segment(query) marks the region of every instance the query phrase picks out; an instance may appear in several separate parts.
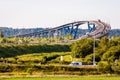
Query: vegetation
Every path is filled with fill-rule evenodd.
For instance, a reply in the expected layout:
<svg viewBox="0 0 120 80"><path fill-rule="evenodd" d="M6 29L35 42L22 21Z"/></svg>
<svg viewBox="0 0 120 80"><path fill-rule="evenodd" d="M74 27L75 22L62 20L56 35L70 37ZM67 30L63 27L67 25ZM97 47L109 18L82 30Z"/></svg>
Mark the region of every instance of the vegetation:
<svg viewBox="0 0 120 80"><path fill-rule="evenodd" d="M3 33L0 29L0 38L4 37Z"/></svg>
<svg viewBox="0 0 120 80"><path fill-rule="evenodd" d="M6 58L1 58L0 61L1 62L5 63L3 62L14 64L32 64L30 63L35 64L58 64L56 63L60 64L61 60L60 62L60 57L63 56L64 58L63 57L64 62L63 60L64 64L65 62L69 62L70 63L71 62L70 59L71 56L70 56L66 59L65 57L71 54L69 53L71 52L53 52L51 53L40 53L26 54L14 57Z"/></svg>
<svg viewBox="0 0 120 80"><path fill-rule="evenodd" d="M98 40L95 41L95 60L98 65L100 70L106 73L111 73L116 72L114 73L119 73L120 67L120 61L119 63L120 59L120 37L114 37L110 39L106 38L108 37L103 37L102 39ZM71 48L72 50L72 55L74 55L74 57L79 58L81 58L83 63L84 61L86 65L87 64L92 64L93 62L93 39L82 39L72 44ZM103 69L100 69L101 68Z"/></svg>
<svg viewBox="0 0 120 80"><path fill-rule="evenodd" d="M73 56L77 58L84 58L85 56L91 54L89 53L93 53L93 40L91 39L82 39L74 43L73 44L71 48L73 53Z"/></svg>
<svg viewBox="0 0 120 80"><path fill-rule="evenodd" d="M52 76L50 77L47 76L43 77L16 77L4 78L0 78L0 80L29 80L27 79L32 80L82 80L80 79L85 80L89 80L87 79L92 80L119 80L120 78L119 76L61 76L63 77L59 76Z"/></svg>
<svg viewBox="0 0 120 80"><path fill-rule="evenodd" d="M3 31L4 37L8 37L18 35L26 34L36 32L40 32L41 30L45 30L47 28L32 28L26 29L24 28L20 29L16 29L5 27L0 27L0 30Z"/></svg>
<svg viewBox="0 0 120 80"><path fill-rule="evenodd" d="M4 57L3 58L7 57L11 57L19 55L27 54L38 53L42 53L43 52L47 53L50 52L48 53L55 52L69 52L70 50L69 45L57 45L59 44L53 45L47 45L33 44L2 44L4 45L0 45L0 57Z"/></svg>
<svg viewBox="0 0 120 80"><path fill-rule="evenodd" d="M90 64L93 64L93 42L94 42L92 38L86 39L82 39L72 43L73 44L61 44L63 43L55 44L42 44L41 41L45 42L49 40L51 42L57 39L51 39L45 38L41 40L40 38L25 38L21 39L14 37L16 38L0 38L1 41L2 39L2 45L0 45L0 65L0 71L1 73L6 72L21 72L26 73L31 75L36 73L51 74L70 74L74 75L75 74L80 75L87 74L85 75L92 74L115 74L119 74L120 72L120 37L113 37L110 39L109 39L106 37L104 37L100 39L96 39L95 42L95 59L97 66L95 67ZM77 67L67 66L73 61L79 61L84 63L82 64L86 66ZM25 43L19 43L11 44L10 45L9 40L17 41L21 40ZM30 41L35 41L40 40L40 43L38 44L31 44ZM68 36L69 40L71 38L69 34ZM5 41L8 41L8 43L3 42ZM71 47L71 51L70 49Z"/></svg>

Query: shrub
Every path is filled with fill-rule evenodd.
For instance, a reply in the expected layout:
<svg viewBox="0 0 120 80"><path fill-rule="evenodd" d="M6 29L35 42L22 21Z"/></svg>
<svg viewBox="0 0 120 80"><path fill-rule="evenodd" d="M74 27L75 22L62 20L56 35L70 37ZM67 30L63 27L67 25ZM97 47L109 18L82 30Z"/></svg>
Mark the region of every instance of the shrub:
<svg viewBox="0 0 120 80"><path fill-rule="evenodd" d="M48 53L55 52L69 52L70 50L70 49L69 45L45 45L33 44L29 45L31 44L26 45L28 44L19 44L21 45L17 44L19 45L15 44L10 44L12 45L0 45L0 57L13 57L19 55L33 53L44 53L42 52L46 53L50 52Z"/></svg>
<svg viewBox="0 0 120 80"><path fill-rule="evenodd" d="M112 71L111 64L109 62L105 61L102 61L98 63L99 71L105 73L111 73Z"/></svg>
<svg viewBox="0 0 120 80"><path fill-rule="evenodd" d="M87 55L93 52L93 40L91 39L82 39L72 44L71 48L72 50L73 56L77 58L81 58L79 57L83 58Z"/></svg>
<svg viewBox="0 0 120 80"><path fill-rule="evenodd" d="M61 66L47 65L1 65L0 68L0 72L19 72L17 73L22 72L26 72L30 74L32 74L34 72L43 72L45 74L49 74L53 73L58 74L78 74L78 73L83 75L84 74L91 74L100 73L98 72L96 67L81 67L67 66Z"/></svg>

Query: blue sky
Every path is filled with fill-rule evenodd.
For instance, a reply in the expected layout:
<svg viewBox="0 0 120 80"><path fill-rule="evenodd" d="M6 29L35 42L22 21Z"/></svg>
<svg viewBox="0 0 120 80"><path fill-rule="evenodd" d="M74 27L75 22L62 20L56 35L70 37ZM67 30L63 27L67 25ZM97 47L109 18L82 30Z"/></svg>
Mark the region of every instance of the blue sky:
<svg viewBox="0 0 120 80"><path fill-rule="evenodd" d="M120 30L120 0L0 0L0 26L3 27L8 26L6 27L19 28L26 28L47 27L54 27L67 23L75 21L88 20L96 20L101 19L101 20L110 24L113 30L114 29L119 28Z"/></svg>

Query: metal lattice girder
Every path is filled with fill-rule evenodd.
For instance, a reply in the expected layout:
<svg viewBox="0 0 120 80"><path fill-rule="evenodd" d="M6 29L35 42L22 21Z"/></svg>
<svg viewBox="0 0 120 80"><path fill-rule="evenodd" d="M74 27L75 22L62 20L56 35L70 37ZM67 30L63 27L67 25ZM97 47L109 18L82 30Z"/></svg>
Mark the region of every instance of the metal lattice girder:
<svg viewBox="0 0 120 80"><path fill-rule="evenodd" d="M95 32L96 34L96 36L99 37L103 36L108 33L111 28L110 25L108 25L101 21L79 21L71 23L70 23L60 26L46 30L45 30L38 32L31 33L22 35L18 35L15 37L30 37L34 36L35 37L39 37L44 38L44 37L48 38L53 37L58 37L63 36L64 37L68 34L72 35L75 40L77 37L78 31L78 27L79 29L80 25L87 23L88 25L88 30L89 34L84 36L82 36L82 38L86 37L90 37L91 35L91 38L94 34ZM103 32L104 32L103 34L99 34Z"/></svg>
<svg viewBox="0 0 120 80"><path fill-rule="evenodd" d="M96 29L95 24L92 24L88 22L88 31L89 33L94 30Z"/></svg>

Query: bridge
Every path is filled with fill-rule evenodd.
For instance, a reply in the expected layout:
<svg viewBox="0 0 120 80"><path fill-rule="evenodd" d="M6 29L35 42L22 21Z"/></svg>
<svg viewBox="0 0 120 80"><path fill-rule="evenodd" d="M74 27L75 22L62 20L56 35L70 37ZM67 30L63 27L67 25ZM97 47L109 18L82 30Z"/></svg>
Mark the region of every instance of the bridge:
<svg viewBox="0 0 120 80"><path fill-rule="evenodd" d="M28 34L18 35L15 37L23 37L21 38L26 37L36 37L45 38L58 37L62 36L64 37L68 34L70 34L74 39L85 38L91 37L100 38L106 35L110 31L111 27L110 25L106 23L99 20L97 21L93 20L91 21L78 21L66 24L53 28L45 30L38 32L30 33ZM80 26L84 24L87 24L88 30L87 28L87 33L84 35L80 37L77 37L79 27L82 27Z"/></svg>

